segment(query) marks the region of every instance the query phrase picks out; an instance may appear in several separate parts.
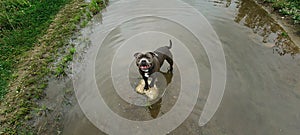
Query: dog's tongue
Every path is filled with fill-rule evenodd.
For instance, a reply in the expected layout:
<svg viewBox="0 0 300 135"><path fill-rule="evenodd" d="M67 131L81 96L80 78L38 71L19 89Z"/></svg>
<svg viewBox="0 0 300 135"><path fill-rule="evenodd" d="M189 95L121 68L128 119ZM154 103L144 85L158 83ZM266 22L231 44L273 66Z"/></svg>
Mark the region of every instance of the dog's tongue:
<svg viewBox="0 0 300 135"><path fill-rule="evenodd" d="M141 66L141 69L147 69L149 67L147 66Z"/></svg>

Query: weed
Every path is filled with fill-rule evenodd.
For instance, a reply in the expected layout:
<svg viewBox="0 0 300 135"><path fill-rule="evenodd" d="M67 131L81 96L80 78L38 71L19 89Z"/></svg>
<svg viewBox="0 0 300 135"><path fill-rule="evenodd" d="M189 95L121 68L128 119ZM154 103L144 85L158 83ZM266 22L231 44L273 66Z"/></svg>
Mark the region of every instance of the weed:
<svg viewBox="0 0 300 135"><path fill-rule="evenodd" d="M281 36L286 37L288 37L288 34L286 32L282 32L281 35Z"/></svg>
<svg viewBox="0 0 300 135"><path fill-rule="evenodd" d="M81 22L80 27L87 27L85 26L89 23L87 22L89 21L85 20Z"/></svg>
<svg viewBox="0 0 300 135"><path fill-rule="evenodd" d="M99 11L100 13L100 11L105 5L105 1L101 0L92 0L90 4L89 3L89 8L90 12L94 15L98 13Z"/></svg>
<svg viewBox="0 0 300 135"><path fill-rule="evenodd" d="M76 48L72 47L71 49L70 47L69 53L72 55L74 55L76 51Z"/></svg>
<svg viewBox="0 0 300 135"><path fill-rule="evenodd" d="M66 55L62 57L62 59L56 68L55 73L55 74L57 77L61 76L66 75L66 72L65 71L69 62L73 60L73 55L75 54L76 50L76 48L72 47L71 47Z"/></svg>
<svg viewBox="0 0 300 135"><path fill-rule="evenodd" d="M300 22L300 1L298 0L262 0L265 2L271 3L273 8L283 15L286 15L292 18L295 24L299 24Z"/></svg>

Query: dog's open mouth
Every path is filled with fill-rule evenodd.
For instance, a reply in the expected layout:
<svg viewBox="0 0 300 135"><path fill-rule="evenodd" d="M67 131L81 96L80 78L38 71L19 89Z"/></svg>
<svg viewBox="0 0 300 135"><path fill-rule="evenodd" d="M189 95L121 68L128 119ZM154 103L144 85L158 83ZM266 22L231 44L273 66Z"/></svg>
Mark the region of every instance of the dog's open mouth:
<svg viewBox="0 0 300 135"><path fill-rule="evenodd" d="M141 65L140 68L142 70L146 70L150 68L150 65Z"/></svg>

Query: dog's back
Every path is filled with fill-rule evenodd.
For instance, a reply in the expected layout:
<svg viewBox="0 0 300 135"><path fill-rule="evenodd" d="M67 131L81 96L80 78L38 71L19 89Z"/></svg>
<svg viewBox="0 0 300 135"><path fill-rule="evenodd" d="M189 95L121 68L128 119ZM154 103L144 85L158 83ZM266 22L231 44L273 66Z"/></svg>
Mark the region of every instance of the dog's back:
<svg viewBox="0 0 300 135"><path fill-rule="evenodd" d="M164 46L159 48L154 51L157 55L158 55L162 54L167 56L171 58L173 58L172 53L171 54L170 50L172 47L172 42L173 41L169 40L170 42L169 46Z"/></svg>
<svg viewBox="0 0 300 135"><path fill-rule="evenodd" d="M170 39L170 45L168 46L164 46L159 48L154 51L155 55L156 53L156 58L158 59L160 66L161 67L164 61L165 60L169 61L167 62L171 61L172 57L173 58L172 54L170 50L172 47L172 42Z"/></svg>

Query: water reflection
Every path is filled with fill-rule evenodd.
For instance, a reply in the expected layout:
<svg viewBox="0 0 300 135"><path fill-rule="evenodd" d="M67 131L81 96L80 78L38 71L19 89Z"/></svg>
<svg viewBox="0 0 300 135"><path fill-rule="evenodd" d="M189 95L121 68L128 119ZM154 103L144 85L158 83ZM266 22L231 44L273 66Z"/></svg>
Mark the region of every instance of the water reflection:
<svg viewBox="0 0 300 135"><path fill-rule="evenodd" d="M237 16L235 18L235 22L239 23L252 29L255 34L259 35L264 45L272 47L279 55L282 55L289 54L293 56L298 53L299 53L299 49L291 40L283 29L276 22L265 10L260 7L252 0L241 0L240 2Z"/></svg>
<svg viewBox="0 0 300 135"><path fill-rule="evenodd" d="M215 6L223 6L223 4L226 8L230 7L231 3L232 5L232 0L211 0L213 1L209 1L215 3Z"/></svg>
<svg viewBox="0 0 300 135"><path fill-rule="evenodd" d="M160 111L162 100L163 97L161 98L155 103L149 106L148 105L149 112L152 118L157 118L157 117L160 112ZM164 72L160 71L161 75L162 73L167 83L167 86L171 83L173 75L173 73L169 71L168 72Z"/></svg>
<svg viewBox="0 0 300 135"><path fill-rule="evenodd" d="M162 99L161 97L156 103L151 105L152 106L148 106L149 111L152 118L157 118L158 115L160 111Z"/></svg>

